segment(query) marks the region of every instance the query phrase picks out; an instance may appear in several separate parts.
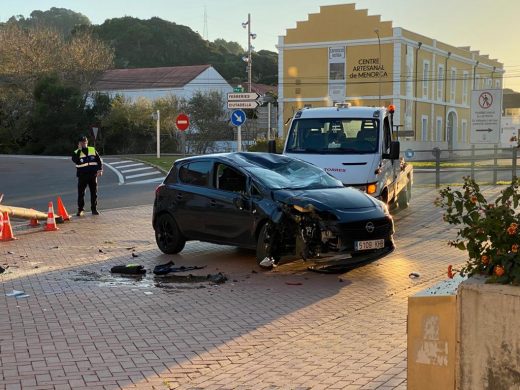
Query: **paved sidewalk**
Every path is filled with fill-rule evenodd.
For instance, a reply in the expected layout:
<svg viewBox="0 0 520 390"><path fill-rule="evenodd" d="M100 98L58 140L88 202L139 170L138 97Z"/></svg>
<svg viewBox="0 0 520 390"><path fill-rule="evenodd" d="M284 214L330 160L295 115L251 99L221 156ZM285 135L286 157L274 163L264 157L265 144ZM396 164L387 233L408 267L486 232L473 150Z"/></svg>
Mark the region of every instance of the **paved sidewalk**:
<svg viewBox="0 0 520 390"><path fill-rule="evenodd" d="M448 247L446 241L454 236L441 221L441 212L432 205L436 192L432 189L416 189L411 207L395 215L398 249L387 257L342 275L324 275L306 271L306 264L301 261L283 265L271 272L259 271L252 252L229 247L190 242L179 256L164 256L156 247L151 226L151 206L106 211L99 217L88 216L60 226L59 232L31 232L18 235L18 241L0 243L0 263L9 265L8 271L0 275L0 388L13 389L163 389L176 388L207 389L341 389L406 388L406 329L407 297L445 278L447 265L464 262L464 253ZM150 272L143 279L113 278L108 270L116 264L141 263L149 270L170 260L179 265L206 265L206 269L191 272L195 275L223 272L230 278L226 284L181 283L156 277ZM24 291L30 297L18 299L4 295L14 289ZM418 272L421 277L409 279L409 272ZM491 188L487 192L496 193L499 189Z"/></svg>

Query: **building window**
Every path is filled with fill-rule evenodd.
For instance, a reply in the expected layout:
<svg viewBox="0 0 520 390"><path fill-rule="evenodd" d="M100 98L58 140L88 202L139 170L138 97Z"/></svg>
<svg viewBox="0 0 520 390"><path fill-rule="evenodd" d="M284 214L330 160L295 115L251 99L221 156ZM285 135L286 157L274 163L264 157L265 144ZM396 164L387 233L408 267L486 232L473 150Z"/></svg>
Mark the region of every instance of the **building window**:
<svg viewBox="0 0 520 390"><path fill-rule="evenodd" d="M462 94L462 96L463 104L467 105L468 103L468 81L469 73L466 71L464 71L463 74Z"/></svg>
<svg viewBox="0 0 520 390"><path fill-rule="evenodd" d="M441 117L437 117L436 122L436 136L435 140L438 142L442 142L442 119Z"/></svg>
<svg viewBox="0 0 520 390"><path fill-rule="evenodd" d="M344 80L345 78L345 68L344 63L333 63L329 64L329 79L332 80Z"/></svg>
<svg viewBox="0 0 520 390"><path fill-rule="evenodd" d="M443 98L444 86L444 65L439 64L438 66L437 79L437 100L442 102Z"/></svg>
<svg viewBox="0 0 520 390"><path fill-rule="evenodd" d="M463 119L461 121L462 133L461 135L462 139L462 143L467 143L467 120Z"/></svg>
<svg viewBox="0 0 520 390"><path fill-rule="evenodd" d="M487 78L486 81L486 86L487 88L491 88L492 86L492 80L491 78Z"/></svg>
<svg viewBox="0 0 520 390"><path fill-rule="evenodd" d="M428 116L423 115L422 117L421 128L421 137L422 141L427 141L429 140L428 121Z"/></svg>
<svg viewBox="0 0 520 390"><path fill-rule="evenodd" d="M478 90L482 89L481 88L480 77L479 75L476 75L475 88L473 89Z"/></svg>
<svg viewBox="0 0 520 390"><path fill-rule="evenodd" d="M430 65L429 61L424 60L426 61L423 61L423 76L422 81L423 97L424 99L428 99L429 91L428 85L429 87L430 73Z"/></svg>
<svg viewBox="0 0 520 390"><path fill-rule="evenodd" d="M495 80L495 88L500 89L501 87L501 85L500 80Z"/></svg>
<svg viewBox="0 0 520 390"><path fill-rule="evenodd" d="M456 95L456 91L457 73L456 68L451 68L450 88L450 102L455 103Z"/></svg>

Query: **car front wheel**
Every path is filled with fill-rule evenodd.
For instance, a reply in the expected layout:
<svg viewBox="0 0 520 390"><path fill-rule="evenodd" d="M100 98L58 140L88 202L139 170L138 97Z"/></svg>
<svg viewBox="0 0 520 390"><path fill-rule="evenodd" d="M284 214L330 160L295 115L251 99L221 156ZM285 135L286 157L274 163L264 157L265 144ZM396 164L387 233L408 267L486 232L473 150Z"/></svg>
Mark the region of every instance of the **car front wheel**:
<svg viewBox="0 0 520 390"><path fill-rule="evenodd" d="M174 218L168 214L163 214L158 217L155 232L156 243L161 251L166 254L176 254L182 251L186 242L180 231Z"/></svg>
<svg viewBox="0 0 520 390"><path fill-rule="evenodd" d="M278 262L281 256L273 255L273 248L274 238L272 232L272 227L269 222L263 225L260 231L258 238L256 252L256 256L257 264L262 268L266 269L270 269L274 267Z"/></svg>

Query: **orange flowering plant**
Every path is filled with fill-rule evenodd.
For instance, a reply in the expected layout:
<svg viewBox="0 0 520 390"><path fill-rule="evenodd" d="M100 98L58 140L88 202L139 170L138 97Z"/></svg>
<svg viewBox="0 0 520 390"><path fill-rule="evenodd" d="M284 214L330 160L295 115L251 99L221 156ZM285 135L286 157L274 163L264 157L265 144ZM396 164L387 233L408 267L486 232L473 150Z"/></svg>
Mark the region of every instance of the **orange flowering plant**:
<svg viewBox="0 0 520 390"><path fill-rule="evenodd" d="M459 272L463 275L483 274L488 276L488 282L495 283L520 285L520 212L518 208L520 204L520 196L519 181L515 179L512 183L503 189L494 202L488 202L481 192L478 183L466 176L461 191L448 187L440 191L440 197L436 199L435 204L445 210L443 217L445 222L460 227L455 240L449 241L449 245L467 251L469 259ZM452 267L448 271L453 274Z"/></svg>

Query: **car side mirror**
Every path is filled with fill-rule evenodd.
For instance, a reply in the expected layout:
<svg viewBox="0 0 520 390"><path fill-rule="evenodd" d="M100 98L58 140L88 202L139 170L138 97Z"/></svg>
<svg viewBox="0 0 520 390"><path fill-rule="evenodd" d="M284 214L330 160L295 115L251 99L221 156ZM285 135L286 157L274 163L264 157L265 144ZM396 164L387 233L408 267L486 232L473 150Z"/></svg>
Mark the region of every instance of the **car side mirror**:
<svg viewBox="0 0 520 390"><path fill-rule="evenodd" d="M400 142L398 141L392 141L390 145L390 152L388 153L383 153L382 157L386 159L389 159L394 160L399 159L400 151Z"/></svg>

